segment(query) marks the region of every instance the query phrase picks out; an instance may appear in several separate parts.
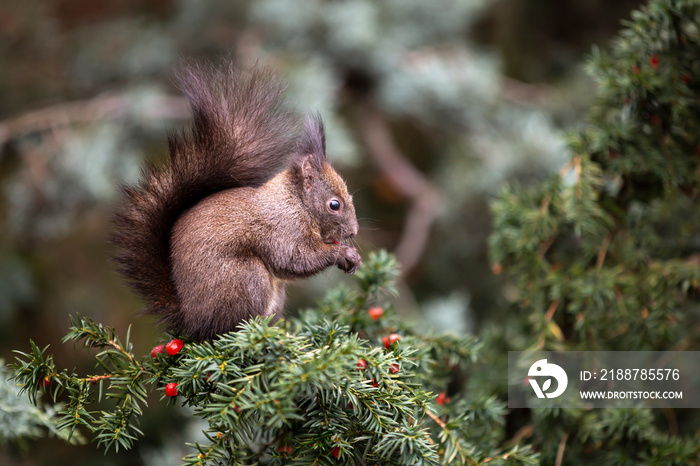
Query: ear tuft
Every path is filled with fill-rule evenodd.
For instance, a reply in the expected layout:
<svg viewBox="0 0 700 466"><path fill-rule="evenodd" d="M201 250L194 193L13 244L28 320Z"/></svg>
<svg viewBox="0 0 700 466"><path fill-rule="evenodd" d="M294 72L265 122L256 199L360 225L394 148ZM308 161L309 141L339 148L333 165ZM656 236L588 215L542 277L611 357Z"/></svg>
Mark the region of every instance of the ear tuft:
<svg viewBox="0 0 700 466"><path fill-rule="evenodd" d="M306 118L304 128L304 132L300 140L298 147L298 153L301 155L310 155L313 162L319 169L326 159L326 151L324 126L321 117L318 113L314 113Z"/></svg>

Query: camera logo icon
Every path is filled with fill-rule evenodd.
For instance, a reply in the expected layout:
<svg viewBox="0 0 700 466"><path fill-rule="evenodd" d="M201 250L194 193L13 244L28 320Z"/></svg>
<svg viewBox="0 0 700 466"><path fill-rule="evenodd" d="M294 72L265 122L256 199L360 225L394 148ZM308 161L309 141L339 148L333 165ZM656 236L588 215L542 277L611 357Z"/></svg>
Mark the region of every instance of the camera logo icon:
<svg viewBox="0 0 700 466"><path fill-rule="evenodd" d="M547 359L541 359L532 364L528 372L529 382L538 398L555 398L561 395L565 390L568 384L568 377L565 371L558 365L551 363L547 363ZM531 377L547 377L541 388L536 379ZM548 392L552 384L552 378L556 379L557 385L556 390Z"/></svg>

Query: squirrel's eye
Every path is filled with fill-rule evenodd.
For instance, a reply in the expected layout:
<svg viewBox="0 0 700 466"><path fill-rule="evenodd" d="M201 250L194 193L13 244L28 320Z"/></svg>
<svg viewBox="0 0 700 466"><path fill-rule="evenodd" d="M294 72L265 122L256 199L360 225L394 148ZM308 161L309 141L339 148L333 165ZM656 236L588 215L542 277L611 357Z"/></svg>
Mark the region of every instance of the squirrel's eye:
<svg viewBox="0 0 700 466"><path fill-rule="evenodd" d="M333 199L328 202L328 208L332 211L339 211L340 209L340 203L337 199Z"/></svg>

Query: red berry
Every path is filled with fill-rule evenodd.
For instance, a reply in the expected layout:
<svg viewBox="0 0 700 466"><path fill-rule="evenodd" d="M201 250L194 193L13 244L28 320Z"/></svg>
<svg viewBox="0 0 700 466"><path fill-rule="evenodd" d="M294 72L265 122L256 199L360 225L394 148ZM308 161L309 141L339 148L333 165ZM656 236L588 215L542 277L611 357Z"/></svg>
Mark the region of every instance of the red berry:
<svg viewBox="0 0 700 466"><path fill-rule="evenodd" d="M401 338L402 337L398 334L395 333L391 334L387 337L383 337L383 340L385 348L388 348Z"/></svg>
<svg viewBox="0 0 700 466"><path fill-rule="evenodd" d="M660 61L659 56L656 54L655 54L651 56L649 61L652 68L654 69L658 69Z"/></svg>
<svg viewBox="0 0 700 466"><path fill-rule="evenodd" d="M286 454L290 453L292 451L292 447L288 445L284 446L280 446L279 448L279 451Z"/></svg>
<svg viewBox="0 0 700 466"><path fill-rule="evenodd" d="M654 125L660 128L661 128L663 124L661 119L658 115L654 114L652 114L649 118L650 122Z"/></svg>
<svg viewBox="0 0 700 466"><path fill-rule="evenodd" d="M332 451L332 455L336 458L338 458L340 453L340 451L339 447L335 447Z"/></svg>
<svg viewBox="0 0 700 466"><path fill-rule="evenodd" d="M171 356L176 354L183 348L184 344L181 339L172 339L166 346L166 350L167 354L171 355Z"/></svg>
<svg viewBox="0 0 700 466"><path fill-rule="evenodd" d="M51 381L50 377L46 376L45 376L40 383L40 387L47 387L50 385Z"/></svg>
<svg viewBox="0 0 700 466"><path fill-rule="evenodd" d="M359 359L356 365L357 368L361 370L364 370L366 366L366 362L362 359Z"/></svg>
<svg viewBox="0 0 700 466"><path fill-rule="evenodd" d="M636 75L639 75L640 73L640 69L638 65L634 64L632 66L633 73Z"/></svg>
<svg viewBox="0 0 700 466"><path fill-rule="evenodd" d="M159 344L152 349L150 354L152 358L155 358L157 354L161 354L165 352L165 348L166 349L164 344Z"/></svg>
<svg viewBox="0 0 700 466"><path fill-rule="evenodd" d="M374 380L376 379L371 379L371 385L376 388L379 386L379 383Z"/></svg>
<svg viewBox="0 0 700 466"><path fill-rule="evenodd" d="M691 184L683 184L685 185L680 185L679 188L686 196L693 197L695 191L695 187Z"/></svg>
<svg viewBox="0 0 700 466"><path fill-rule="evenodd" d="M445 392L441 392L437 397L436 399L436 403L439 405L443 405L448 403L450 402L450 398L447 396Z"/></svg>
<svg viewBox="0 0 700 466"><path fill-rule="evenodd" d="M179 384L175 383L168 383L165 388L165 392L166 396L171 397L177 396L178 394L177 385Z"/></svg>
<svg viewBox="0 0 700 466"><path fill-rule="evenodd" d="M372 308L371 308L367 311L369 316L374 320L376 320L380 318L384 313L384 312L383 308L379 307L374 307Z"/></svg>
<svg viewBox="0 0 700 466"><path fill-rule="evenodd" d="M389 369L392 374L397 374L399 371L399 365L395 363L391 365Z"/></svg>

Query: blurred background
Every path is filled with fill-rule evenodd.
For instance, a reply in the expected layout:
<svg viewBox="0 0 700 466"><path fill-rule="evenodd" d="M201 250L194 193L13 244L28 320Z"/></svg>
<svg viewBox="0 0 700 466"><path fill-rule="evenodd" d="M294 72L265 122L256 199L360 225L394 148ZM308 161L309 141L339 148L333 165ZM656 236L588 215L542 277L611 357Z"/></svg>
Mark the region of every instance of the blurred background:
<svg viewBox="0 0 700 466"><path fill-rule="evenodd" d="M122 336L131 324L135 353L146 354L163 336L153 319L138 315L141 304L115 273L107 240L118 184L136 182L143 161L166 157L166 134L188 124L189 111L173 81L173 72L184 59L232 57L243 66L260 60L290 81L289 101L302 111L318 110L326 120L329 157L353 191L362 229L358 239L364 253L383 247L395 253L403 266L398 309L411 319L437 329L475 332L506 317L509 289L490 271L486 243L491 226L488 202L505 183L525 185L543 179L567 160L563 130L580 125L594 88L582 69L585 57L595 43L604 46L639 0L567 0L387 0L307 1L277 0L201 2L196 0L11 0L0 3L0 358L11 363L14 349L28 351L30 337L41 347L49 344L59 366L85 373L95 370L88 355L60 342L69 325L68 315L79 313L116 328ZM17 420L32 408L18 404L0 408L0 464L51 464L176 465L186 450L183 442L195 440L201 427L185 412L153 402L141 426L146 435L134 450L105 456L92 445L72 447L59 440L28 440L38 429ZM332 270L289 289L288 312L313 303L328 288L345 279L339 270ZM13 384L2 381L0 391L14 390Z"/></svg>

